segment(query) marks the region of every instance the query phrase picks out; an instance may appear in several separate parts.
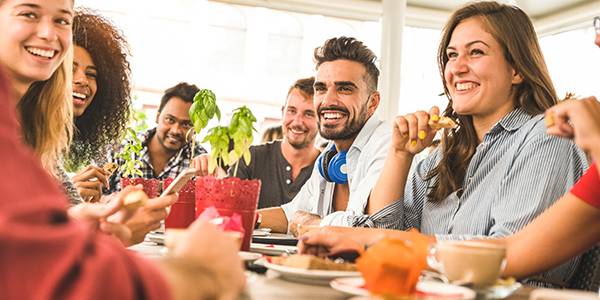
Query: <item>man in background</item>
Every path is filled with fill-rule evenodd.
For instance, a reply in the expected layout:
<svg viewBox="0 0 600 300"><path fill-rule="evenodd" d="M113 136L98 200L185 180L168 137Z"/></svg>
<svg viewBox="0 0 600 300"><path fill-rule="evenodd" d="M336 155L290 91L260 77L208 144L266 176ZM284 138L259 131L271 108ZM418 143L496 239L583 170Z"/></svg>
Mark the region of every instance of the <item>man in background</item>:
<svg viewBox="0 0 600 300"><path fill-rule="evenodd" d="M261 179L261 188L258 208L265 208L283 205L291 201L311 175L315 160L320 153L314 144L317 131L317 118L313 103L314 89L313 91L314 77L297 80L289 89L285 104L282 110L282 125L283 139L260 145L250 146L251 162L247 166L244 160L240 160L236 175L234 167L229 169L229 175L238 177L242 179Z"/></svg>

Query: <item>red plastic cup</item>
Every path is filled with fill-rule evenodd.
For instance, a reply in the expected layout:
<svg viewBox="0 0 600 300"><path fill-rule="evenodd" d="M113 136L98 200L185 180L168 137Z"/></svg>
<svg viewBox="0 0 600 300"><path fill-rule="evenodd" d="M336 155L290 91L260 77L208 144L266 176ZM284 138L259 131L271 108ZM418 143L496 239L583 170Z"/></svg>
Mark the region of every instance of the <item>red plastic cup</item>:
<svg viewBox="0 0 600 300"><path fill-rule="evenodd" d="M133 178L123 177L121 180L121 188L123 189L129 185L136 185L140 184L143 186L143 190L149 198L157 198L160 194L160 181L156 179Z"/></svg>
<svg viewBox="0 0 600 300"><path fill-rule="evenodd" d="M234 177L221 179L217 179L211 176L196 178L196 192L195 196L196 202L196 218L208 207L214 206L222 216L232 216L234 212L242 215L242 223L244 230L244 235L241 246L241 251L248 251L250 247L250 243L256 219L256 212L261 185L260 180L243 180Z"/></svg>
<svg viewBox="0 0 600 300"><path fill-rule="evenodd" d="M165 221L165 228L187 228L195 219L195 180L193 179L188 181L178 193L179 196L177 202L171 206L170 212ZM163 181L165 190L174 180L173 178L168 178Z"/></svg>

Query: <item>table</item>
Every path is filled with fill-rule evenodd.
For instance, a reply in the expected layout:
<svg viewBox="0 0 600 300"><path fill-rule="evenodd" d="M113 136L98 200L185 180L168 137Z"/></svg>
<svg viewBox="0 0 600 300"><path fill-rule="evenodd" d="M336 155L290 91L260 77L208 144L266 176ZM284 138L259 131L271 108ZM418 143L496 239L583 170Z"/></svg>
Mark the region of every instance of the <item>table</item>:
<svg viewBox="0 0 600 300"><path fill-rule="evenodd" d="M327 286L310 285L288 281L279 278L275 272L269 271L265 274L259 274L247 271L247 289L242 299L273 299L322 300L339 300L352 298L344 294ZM147 257L156 259L166 255L166 248L155 243L151 242L145 242L128 248ZM533 288L524 287L506 299L509 300L527 300Z"/></svg>

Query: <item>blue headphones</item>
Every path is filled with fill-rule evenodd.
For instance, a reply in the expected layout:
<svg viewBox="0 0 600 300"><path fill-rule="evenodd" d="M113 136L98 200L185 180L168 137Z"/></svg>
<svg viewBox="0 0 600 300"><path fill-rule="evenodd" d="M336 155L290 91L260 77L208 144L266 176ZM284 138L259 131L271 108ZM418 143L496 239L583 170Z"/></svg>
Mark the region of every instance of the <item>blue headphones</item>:
<svg viewBox="0 0 600 300"><path fill-rule="evenodd" d="M345 184L348 182L346 162L346 155L347 151L342 151L338 153L334 143L317 158L317 167L321 176L329 182L333 182L339 184Z"/></svg>

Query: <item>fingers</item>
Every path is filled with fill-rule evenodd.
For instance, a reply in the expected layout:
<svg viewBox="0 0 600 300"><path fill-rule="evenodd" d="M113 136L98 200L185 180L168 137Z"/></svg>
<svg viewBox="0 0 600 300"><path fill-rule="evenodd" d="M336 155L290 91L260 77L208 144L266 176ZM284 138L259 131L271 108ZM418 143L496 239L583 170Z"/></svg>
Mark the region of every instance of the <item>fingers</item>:
<svg viewBox="0 0 600 300"><path fill-rule="evenodd" d="M73 218L81 220L98 220L106 217L110 215L111 209L108 204L94 203L83 203L72 207L68 211L68 215Z"/></svg>
<svg viewBox="0 0 600 300"><path fill-rule="evenodd" d="M193 165L196 170L196 176L205 176L209 175L208 166L209 154L201 154L193 159Z"/></svg>
<svg viewBox="0 0 600 300"><path fill-rule="evenodd" d="M170 194L166 196L149 199L146 203L144 207L149 210L165 209L166 208L172 205L176 202L177 202L178 197L178 193L174 193L176 194Z"/></svg>
<svg viewBox="0 0 600 300"><path fill-rule="evenodd" d="M440 115L440 109L436 106L434 106L430 109L429 114L432 119L439 119Z"/></svg>
<svg viewBox="0 0 600 300"><path fill-rule="evenodd" d="M131 231L125 226L121 224L119 224L108 222L101 222L100 225L100 229L101 231L114 236L124 243L122 244L128 244L131 238Z"/></svg>
<svg viewBox="0 0 600 300"><path fill-rule="evenodd" d="M102 184L98 181L85 181L83 182L74 182L74 186L82 198L89 202L98 202L102 194Z"/></svg>
<svg viewBox="0 0 600 300"><path fill-rule="evenodd" d="M429 134L430 130L428 123L429 121L429 114L423 111L419 111L415 113L415 117L416 116L418 121L417 124L417 129L418 131L417 136L419 141L422 141L426 139Z"/></svg>
<svg viewBox="0 0 600 300"><path fill-rule="evenodd" d="M73 182L85 182L94 180L98 180L101 184L108 188L108 173L103 169L97 166L89 165L87 167L72 178Z"/></svg>

